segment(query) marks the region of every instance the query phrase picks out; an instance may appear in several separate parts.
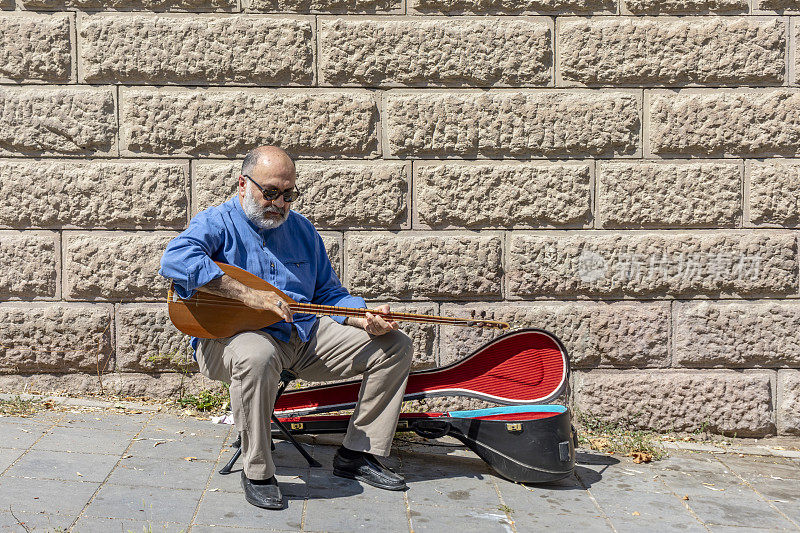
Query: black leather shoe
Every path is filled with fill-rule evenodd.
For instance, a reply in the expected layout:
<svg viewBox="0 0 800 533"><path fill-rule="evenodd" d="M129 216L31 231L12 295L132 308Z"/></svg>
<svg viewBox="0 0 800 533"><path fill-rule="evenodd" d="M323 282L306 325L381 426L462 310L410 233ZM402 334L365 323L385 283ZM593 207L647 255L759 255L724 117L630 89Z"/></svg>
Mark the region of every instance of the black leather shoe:
<svg viewBox="0 0 800 533"><path fill-rule="evenodd" d="M245 499L251 504L258 507L273 510L279 510L283 508L283 500L280 488L276 479L273 475L269 480L258 481L248 479L242 470L241 477L241 482L245 495Z"/></svg>
<svg viewBox="0 0 800 533"><path fill-rule="evenodd" d="M338 449L333 460L333 473L337 476L357 480L382 489L391 490L403 490L407 488L404 479L384 466L371 454L364 452L358 452L358 457L351 459L345 458Z"/></svg>

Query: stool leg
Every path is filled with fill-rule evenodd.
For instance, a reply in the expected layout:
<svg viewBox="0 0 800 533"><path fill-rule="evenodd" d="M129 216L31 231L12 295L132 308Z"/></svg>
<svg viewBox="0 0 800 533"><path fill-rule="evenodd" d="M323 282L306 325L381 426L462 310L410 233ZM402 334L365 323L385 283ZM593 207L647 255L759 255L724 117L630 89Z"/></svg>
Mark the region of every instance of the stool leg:
<svg viewBox="0 0 800 533"><path fill-rule="evenodd" d="M322 465L308 454L308 453L296 440L286 427L282 424L273 412L271 419L286 437L303 456L311 467L321 467ZM296 375L289 370L283 370L280 375L281 383L276 398L276 402L290 382L296 378Z"/></svg>
<svg viewBox="0 0 800 533"><path fill-rule="evenodd" d="M241 435L239 435L237 439L231 446L237 448L237 449L233 456L223 468L219 472L219 474L224 475L230 474L233 466L241 455Z"/></svg>
<svg viewBox="0 0 800 533"><path fill-rule="evenodd" d="M286 437L303 456L311 467L321 467L322 465L312 457L308 453L296 440L294 437L273 412L271 419Z"/></svg>

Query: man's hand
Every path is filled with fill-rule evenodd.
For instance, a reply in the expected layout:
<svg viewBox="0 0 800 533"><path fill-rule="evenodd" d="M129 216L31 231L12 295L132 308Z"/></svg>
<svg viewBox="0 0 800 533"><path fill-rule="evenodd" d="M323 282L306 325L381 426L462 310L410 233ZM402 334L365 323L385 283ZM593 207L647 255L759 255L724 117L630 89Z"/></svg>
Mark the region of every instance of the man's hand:
<svg viewBox="0 0 800 533"><path fill-rule="evenodd" d="M288 304L282 300L279 296L272 292L250 289L243 300L243 304L255 309L261 309L271 311L280 315L288 323L292 323L292 313Z"/></svg>
<svg viewBox="0 0 800 533"><path fill-rule="evenodd" d="M227 275L223 275L198 288L199 291L206 292L220 296L238 300L251 308L271 311L279 315L287 322L292 322L292 313L288 305L277 295L269 291L263 291L250 288Z"/></svg>
<svg viewBox="0 0 800 533"><path fill-rule="evenodd" d="M391 320L387 320L380 316L367 312L364 318L347 317L347 324L364 329L369 334L378 336L399 328L397 322ZM386 304L377 308L376 311L383 313L389 313L390 307Z"/></svg>

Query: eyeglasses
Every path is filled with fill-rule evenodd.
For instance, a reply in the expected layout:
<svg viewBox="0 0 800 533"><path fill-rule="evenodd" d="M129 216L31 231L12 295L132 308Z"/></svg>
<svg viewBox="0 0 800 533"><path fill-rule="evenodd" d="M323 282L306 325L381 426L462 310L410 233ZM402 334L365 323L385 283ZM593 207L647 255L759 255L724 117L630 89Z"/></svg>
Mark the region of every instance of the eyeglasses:
<svg viewBox="0 0 800 533"><path fill-rule="evenodd" d="M301 194L295 185L294 189L281 190L277 188L273 188L265 189L256 182L249 175L241 175L251 181L261 192L265 200L274 201L280 196L282 196L284 201L288 203L296 200Z"/></svg>

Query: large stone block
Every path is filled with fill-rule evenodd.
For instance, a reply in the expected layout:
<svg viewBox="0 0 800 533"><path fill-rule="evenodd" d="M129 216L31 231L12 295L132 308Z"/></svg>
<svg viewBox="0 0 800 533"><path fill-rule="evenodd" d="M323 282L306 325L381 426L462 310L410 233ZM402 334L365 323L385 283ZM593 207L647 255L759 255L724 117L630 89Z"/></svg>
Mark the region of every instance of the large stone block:
<svg viewBox="0 0 800 533"><path fill-rule="evenodd" d="M754 224L775 224L783 226L797 226L800 222L800 162L789 160L782 161L749 161L749 221Z"/></svg>
<svg viewBox="0 0 800 533"><path fill-rule="evenodd" d="M579 12L606 11L612 11L616 10L616 4L611 0L408 0L409 12L428 13L473 14L481 15L490 14L521 14Z"/></svg>
<svg viewBox="0 0 800 533"><path fill-rule="evenodd" d="M340 233L324 232L321 235L326 251L335 273L342 280L342 266L343 262L342 253L342 246L343 238Z"/></svg>
<svg viewBox="0 0 800 533"><path fill-rule="evenodd" d="M294 156L305 154L315 157L326 155L347 156L372 155L377 148L377 109L374 95L365 91L275 90L271 91L215 89L200 90L143 88L121 90L121 143L126 153L178 154L230 156L242 155L260 144L278 144Z"/></svg>
<svg viewBox="0 0 800 533"><path fill-rule="evenodd" d="M237 0L20 0L22 6L30 10L60 10L73 8L89 10L135 10L158 11L234 11L237 7Z"/></svg>
<svg viewBox="0 0 800 533"><path fill-rule="evenodd" d="M385 97L385 112L389 153L393 156L416 156L445 155L498 157L506 155L544 157L602 155L636 155L639 147L639 99L631 92L537 90L533 91L502 92L418 91L389 91Z"/></svg>
<svg viewBox="0 0 800 533"><path fill-rule="evenodd" d="M512 297L571 297L576 295L602 297L634 296L639 297L706 295L719 297L729 295L746 296L797 294L798 290L798 256L795 236L788 233L742 232L691 233L638 233L576 232L571 235L525 234L511 235L506 282Z"/></svg>
<svg viewBox="0 0 800 533"><path fill-rule="evenodd" d="M795 154L800 148L800 93L792 89L698 90L675 91L653 90L649 95L649 109L645 109L645 131L650 153L665 156L685 155L752 156L775 154Z"/></svg>
<svg viewBox="0 0 800 533"><path fill-rule="evenodd" d="M765 372L750 373L715 371L686 373L673 371L636 371L612 372L593 371L576 373L574 381L574 404L577 411L588 417L633 428L666 431L693 431L702 429L715 433L735 434L740 437L760 437L775 433L771 377L775 373Z"/></svg>
<svg viewBox="0 0 800 533"><path fill-rule="evenodd" d="M549 331L563 342L573 368L604 367L668 367L670 363L668 349L670 334L669 304L665 302L651 303L560 302L515 305L507 304L469 304L463 305L443 304L442 315L509 322L512 328L539 328ZM465 357L502 333L493 330L444 326L440 330L440 356L442 364L447 364Z"/></svg>
<svg viewBox="0 0 800 533"><path fill-rule="evenodd" d="M501 294L502 267L501 258L502 241L499 235L491 234L474 235L436 234L396 234L374 233L368 234L352 232L346 235L346 258L347 286L355 293L370 299L440 299L480 297L485 298L499 298Z"/></svg>
<svg viewBox="0 0 800 533"><path fill-rule="evenodd" d="M404 332L412 339L414 350L412 364L412 370L418 370L437 366L437 326L433 323L419 323L407 321L398 321L400 331ZM390 302L390 312L406 313L428 315L438 315L438 305L434 303L418 303L410 304ZM386 302L367 302L367 308L374 309Z"/></svg>
<svg viewBox="0 0 800 533"><path fill-rule="evenodd" d="M778 374L777 392L778 396L778 408L777 421L778 433L782 435L800 435L800 371L796 370L780 370Z"/></svg>
<svg viewBox="0 0 800 533"><path fill-rule="evenodd" d="M72 74L70 16L66 14L51 15L25 14L14 13L0 15L0 79L19 81L28 81L41 80L55 82L69 82Z"/></svg>
<svg viewBox="0 0 800 533"><path fill-rule="evenodd" d="M794 14L800 11L800 2L797 0L755 0L753 8L759 10L764 10L777 11L788 14Z"/></svg>
<svg viewBox="0 0 800 533"><path fill-rule="evenodd" d="M711 12L716 13L747 13L749 6L747 0L624 0L621 4L622 13L629 12L635 14L682 14Z"/></svg>
<svg viewBox="0 0 800 533"><path fill-rule="evenodd" d="M192 215L211 207L223 203L237 193L238 177L241 172L241 161L200 160L192 162Z"/></svg>
<svg viewBox="0 0 800 533"><path fill-rule="evenodd" d="M592 165L586 162L537 164L533 163L491 163L487 164L451 163L415 164L416 203L415 210L416 221L430 227L499 227L534 228L538 227L581 226L588 224L591 217L591 183Z"/></svg>
<svg viewBox="0 0 800 533"><path fill-rule="evenodd" d="M169 282L158 274L159 262L167 243L177 234L164 232L64 232L63 254L64 258L64 298L70 300L121 301L165 300Z"/></svg>
<svg viewBox="0 0 800 533"><path fill-rule="evenodd" d="M297 165L297 184L303 193L293 207L319 228L373 228L386 229L407 227L409 194L408 187L410 164L394 162L354 162L350 163L302 162Z"/></svg>
<svg viewBox="0 0 800 533"><path fill-rule="evenodd" d="M785 24L783 20L746 17L660 18L616 17L583 19L559 19L556 30L558 42L557 83L592 85L659 84L665 85L734 83L739 84L782 84L785 72Z"/></svg>
<svg viewBox="0 0 800 533"><path fill-rule="evenodd" d="M311 84L314 79L312 20L308 19L274 18L244 16L158 15L103 14L81 18L80 23L80 57L84 81L91 83L153 83L218 84L231 83L240 85Z"/></svg>
<svg viewBox="0 0 800 533"><path fill-rule="evenodd" d="M20 232L12 231L0 231L0 264L3 270L0 276L0 298L49 299L59 297L61 263L59 235L55 232L33 231Z"/></svg>
<svg viewBox="0 0 800 533"><path fill-rule="evenodd" d="M246 11L255 12L281 12L336 13L348 14L353 13L400 12L403 7L402 0L242 0L242 6Z"/></svg>
<svg viewBox="0 0 800 533"><path fill-rule="evenodd" d="M149 372L165 370L174 370L188 372L197 370L197 365L193 358L193 351L189 343L189 338L177 330L170 321L167 308L164 304L124 304L117 308L116 317L116 335L117 371L140 371Z"/></svg>
<svg viewBox="0 0 800 533"><path fill-rule="evenodd" d="M690 162L670 163L642 161L638 162L623 162L599 163L597 171L598 192L597 203L598 221L603 228L678 227L736 227L741 221L742 164L734 162Z"/></svg>
<svg viewBox="0 0 800 533"><path fill-rule="evenodd" d="M181 228L186 224L188 211L188 163L132 160L36 160L0 159L0 194L5 200L0 206L0 226L20 228L36 227L57 228L66 227L105 228ZM30 188L30 183L38 183L37 187Z"/></svg>
<svg viewBox="0 0 800 533"><path fill-rule="evenodd" d="M549 19L482 20L457 18L441 19L343 19L321 20L319 32L321 82L332 85L403 86L465 85L476 86L518 86L547 85L551 80L553 42Z"/></svg>
<svg viewBox="0 0 800 533"><path fill-rule="evenodd" d="M22 373L52 371L69 372L82 370L86 371L103 372L113 370L113 364L110 360L112 351L111 333L112 305L8 303L0 306L0 369L6 372Z"/></svg>
<svg viewBox="0 0 800 533"><path fill-rule="evenodd" d="M692 303L675 303L675 324L674 329L675 361L677 365L693 367L744 368L761 367L800 366L800 304L792 302L769 301L749 302L737 303L708 302Z"/></svg>
<svg viewBox="0 0 800 533"><path fill-rule="evenodd" d="M0 87L0 155L36 155L40 154L107 155L116 154L116 135L117 127L113 89L102 87L70 87L64 86L42 87Z"/></svg>
<svg viewBox="0 0 800 533"><path fill-rule="evenodd" d="M335 162L297 161L296 165L297 171L297 186L303 192L292 208L305 216L319 229L348 228L378 228L383 229L408 227L408 187L410 164L387 161L363 162ZM194 188L195 212L220 203L235 194L241 167L240 162L200 161L194 166Z"/></svg>

